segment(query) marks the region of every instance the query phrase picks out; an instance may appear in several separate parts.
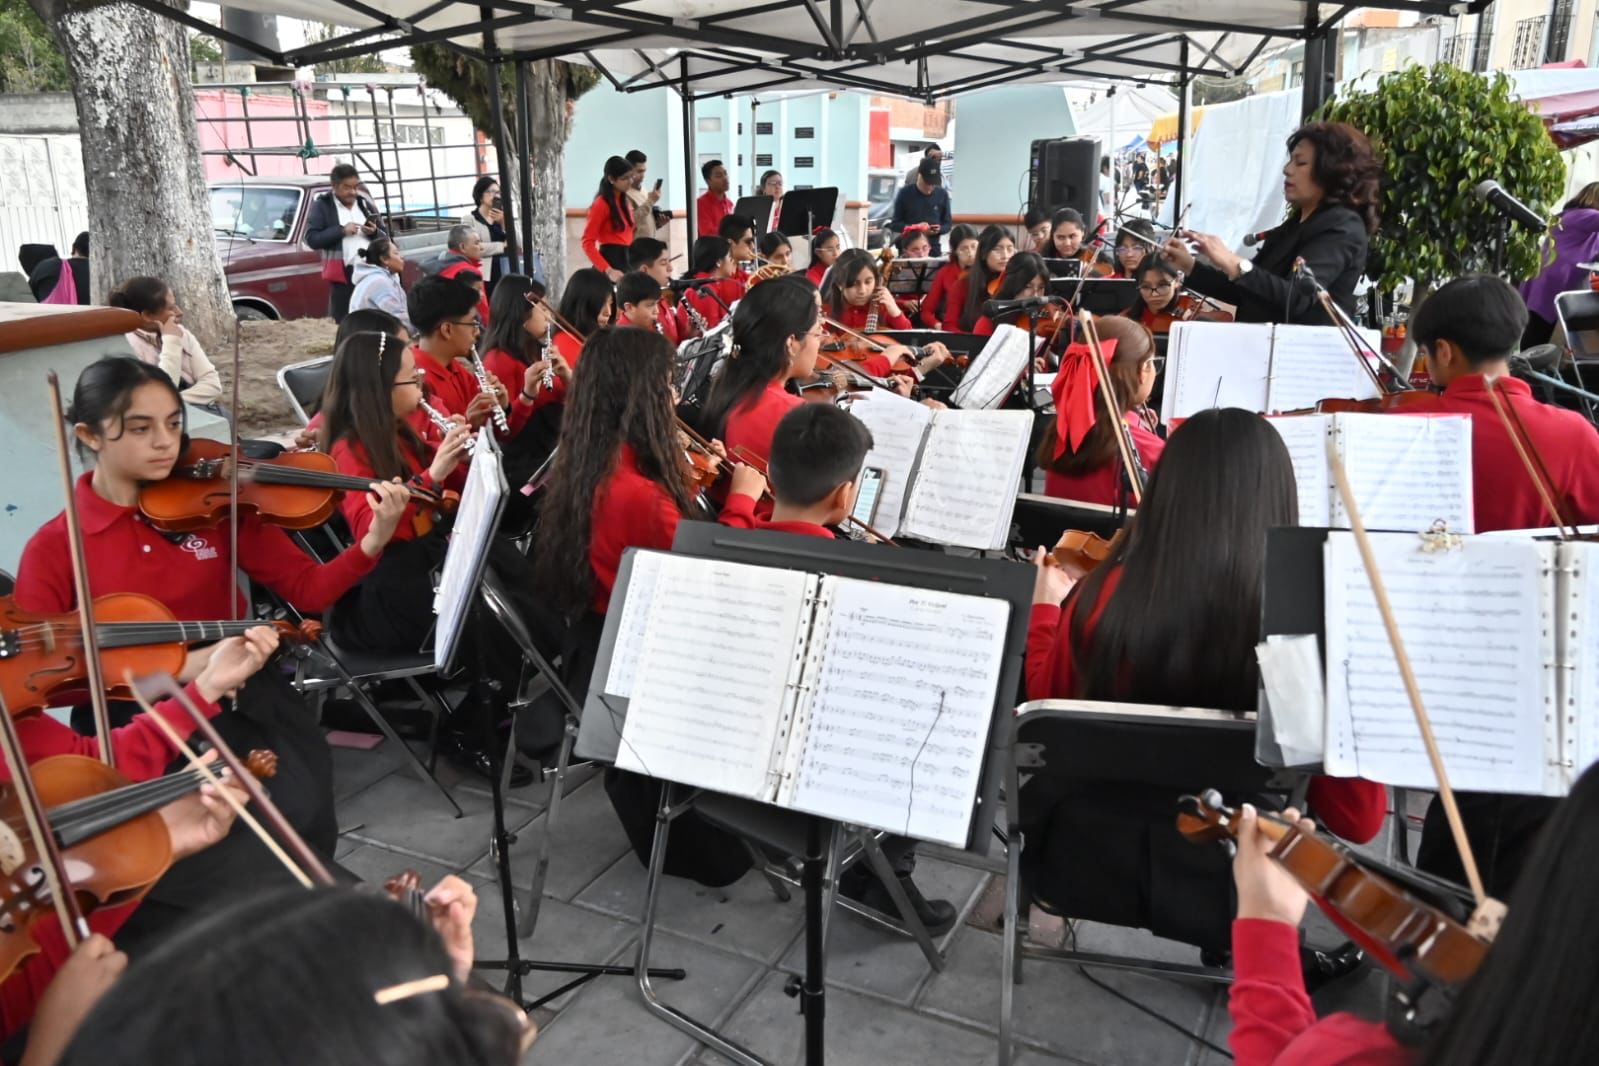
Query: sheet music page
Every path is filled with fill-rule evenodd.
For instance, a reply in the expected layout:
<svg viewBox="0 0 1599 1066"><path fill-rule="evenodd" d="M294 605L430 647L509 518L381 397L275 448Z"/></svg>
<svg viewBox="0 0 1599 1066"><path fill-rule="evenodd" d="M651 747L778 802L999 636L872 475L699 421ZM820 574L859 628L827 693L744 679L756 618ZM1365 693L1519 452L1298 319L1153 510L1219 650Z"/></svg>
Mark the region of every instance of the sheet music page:
<svg viewBox="0 0 1599 1066"><path fill-rule="evenodd" d="M631 700L635 676L643 648L646 625L652 605L661 562L668 555L658 552L639 551L634 554L630 575L623 600L621 618L614 642L611 662L603 691L608 695Z"/></svg>
<svg viewBox="0 0 1599 1066"><path fill-rule="evenodd" d="M498 449L490 432L476 435L463 489L454 518L433 604L436 617L434 656L435 668L443 672L449 668L465 619L470 607L508 489Z"/></svg>
<svg viewBox="0 0 1599 1066"><path fill-rule="evenodd" d="M1460 550L1426 552L1415 533L1371 533L1374 553L1451 782L1456 790L1538 794L1544 792L1554 726L1545 727L1545 702L1554 703L1556 671L1544 665L1553 662L1551 545L1468 538ZM1352 533L1329 533L1325 554L1328 713L1325 766L1329 774L1358 776L1396 786L1436 788L1436 782Z"/></svg>
<svg viewBox="0 0 1599 1066"><path fill-rule="evenodd" d="M1338 327L1280 324L1275 327L1267 405L1263 410L1288 411L1311 407L1321 400L1331 398L1366 399L1380 394L1376 384L1362 368ZM1361 330L1362 335L1375 349L1381 336L1373 330Z"/></svg>
<svg viewBox="0 0 1599 1066"><path fill-rule="evenodd" d="M661 556L616 765L654 777L750 798L760 798L767 787L775 735L800 649L795 647L807 606L808 573L676 556Z"/></svg>
<svg viewBox="0 0 1599 1066"><path fill-rule="evenodd" d="M1366 528L1412 532L1430 529L1436 520L1444 520L1452 532L1474 533L1472 444L1470 418L1464 415L1401 416L1379 414L1341 413L1334 416L1341 439L1341 452L1354 497ZM1339 500L1330 524L1348 529L1350 521Z"/></svg>
<svg viewBox="0 0 1599 1066"><path fill-rule="evenodd" d="M1004 601L844 578L828 578L832 600L822 654L790 805L813 814L961 847L965 845L983 763L1003 656L1009 606Z"/></svg>
<svg viewBox="0 0 1599 1066"><path fill-rule="evenodd" d="M1573 781L1599 757L1599 544L1570 542L1558 546L1564 595L1557 599L1557 617L1560 621L1560 662L1565 668L1566 689L1562 694L1562 721L1568 733L1564 747L1568 758L1573 762L1569 775Z"/></svg>
<svg viewBox="0 0 1599 1066"><path fill-rule="evenodd" d="M1326 439L1333 426L1333 415L1296 415L1269 417L1268 421L1284 440L1293 466L1297 489L1299 525L1314 528L1327 527L1333 524L1331 515L1333 487L1327 455Z"/></svg>
<svg viewBox="0 0 1599 1066"><path fill-rule="evenodd" d="M890 538L897 535L919 456L934 410L919 403L882 390L874 390L850 405L850 413L863 422L872 433L873 445L864 462L864 467L879 467L885 471L874 527Z"/></svg>
<svg viewBox="0 0 1599 1066"><path fill-rule="evenodd" d="M1161 414L1164 424L1215 407L1238 407L1257 412L1266 411L1273 327L1268 324L1197 322L1177 322L1172 325L1168 350L1169 369Z"/></svg>
<svg viewBox="0 0 1599 1066"><path fill-rule="evenodd" d="M992 411L946 410L934 414L900 527L905 535L938 543L967 548L997 550L1005 546L1033 419L1029 411Z"/></svg>
<svg viewBox="0 0 1599 1066"><path fill-rule="evenodd" d="M999 324L980 352L973 359L951 397L951 404L956 408L991 410L999 407L1025 373L1029 357L1028 332L1010 324Z"/></svg>

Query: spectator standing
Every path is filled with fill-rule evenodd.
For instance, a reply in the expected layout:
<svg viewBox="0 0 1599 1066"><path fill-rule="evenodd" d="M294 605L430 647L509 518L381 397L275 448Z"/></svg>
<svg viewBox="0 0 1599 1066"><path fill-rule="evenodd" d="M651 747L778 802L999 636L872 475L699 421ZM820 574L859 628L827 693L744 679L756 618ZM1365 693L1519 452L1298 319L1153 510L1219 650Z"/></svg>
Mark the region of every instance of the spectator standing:
<svg viewBox="0 0 1599 1066"><path fill-rule="evenodd" d="M354 287L351 276L357 255L376 236L388 236L380 223L376 205L360 188L360 177L356 168L348 164L338 164L329 172L330 189L317 195L312 204L304 240L307 246L322 252L322 277L330 283L329 314L337 324L347 314Z"/></svg>
<svg viewBox="0 0 1599 1066"><path fill-rule="evenodd" d="M900 189L895 198L889 229L891 234L898 235L906 226L922 223L929 227L929 235L932 243L931 254L935 256L941 254L941 238L953 226L950 196L942 186L940 159L929 155L925 157L919 165L915 182Z"/></svg>

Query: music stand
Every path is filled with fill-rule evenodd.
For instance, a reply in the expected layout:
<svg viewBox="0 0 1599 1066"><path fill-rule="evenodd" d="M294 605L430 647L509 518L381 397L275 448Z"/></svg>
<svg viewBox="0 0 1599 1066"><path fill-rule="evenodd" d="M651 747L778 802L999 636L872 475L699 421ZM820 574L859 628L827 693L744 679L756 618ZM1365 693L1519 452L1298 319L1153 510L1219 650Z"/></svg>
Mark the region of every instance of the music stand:
<svg viewBox="0 0 1599 1066"><path fill-rule="evenodd" d="M739 197L735 204L731 214L745 217L754 222L754 232L757 240L768 231L774 202L774 197L763 195Z"/></svg>
<svg viewBox="0 0 1599 1066"><path fill-rule="evenodd" d="M809 238L818 227L834 228L838 210L839 190L836 186L818 188L790 190L784 194L777 229L787 235L801 235Z"/></svg>
<svg viewBox="0 0 1599 1066"><path fill-rule="evenodd" d="M1020 684L1033 581L1030 571L1010 561L901 552L878 545L724 527L710 523L684 522L678 526L673 553L763 567L789 569L1004 600L1009 606L1003 658L972 818L968 824L966 850L986 855L992 840L991 831L1008 762L1013 695ZM804 881L806 896L806 971L799 995L805 1020L807 1065L820 1066L823 1061L825 940L819 919L822 913L822 869L830 859L819 843L831 821L808 815ZM579 755L612 763L616 760L629 700L608 696L604 691L626 602L627 584L638 549L627 550L606 622L577 744ZM651 1010L690 1035L717 1034L679 1012L647 1003Z"/></svg>

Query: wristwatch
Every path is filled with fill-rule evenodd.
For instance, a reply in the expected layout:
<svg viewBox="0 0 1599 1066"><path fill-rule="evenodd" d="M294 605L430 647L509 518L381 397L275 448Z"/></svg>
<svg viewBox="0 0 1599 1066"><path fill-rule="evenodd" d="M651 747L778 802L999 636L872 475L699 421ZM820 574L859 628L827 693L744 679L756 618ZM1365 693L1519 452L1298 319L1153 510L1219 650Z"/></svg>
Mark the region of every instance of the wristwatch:
<svg viewBox="0 0 1599 1066"><path fill-rule="evenodd" d="M1240 259L1238 269L1238 277L1242 277L1245 274L1251 272L1253 268L1253 264L1252 260L1244 259Z"/></svg>

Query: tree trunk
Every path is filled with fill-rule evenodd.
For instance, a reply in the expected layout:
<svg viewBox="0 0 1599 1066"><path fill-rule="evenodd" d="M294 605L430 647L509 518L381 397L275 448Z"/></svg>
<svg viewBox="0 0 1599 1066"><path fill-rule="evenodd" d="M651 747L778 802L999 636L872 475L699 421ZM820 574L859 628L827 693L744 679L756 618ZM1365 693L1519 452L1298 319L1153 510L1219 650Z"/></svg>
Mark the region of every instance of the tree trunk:
<svg viewBox="0 0 1599 1066"><path fill-rule="evenodd" d="M102 304L115 283L138 274L158 275L169 283L183 309L187 326L213 354L226 350L233 324L230 296L214 244L207 187L200 156L186 34L180 24L131 5L109 4L76 11L60 0L29 0L65 55L73 85L81 138L91 246L92 302Z"/></svg>
<svg viewBox="0 0 1599 1066"><path fill-rule="evenodd" d="M565 282L566 241L563 162L565 145L570 132L569 103L567 93L568 78L563 63L541 59L529 64L528 83L533 197L532 226L533 247L543 258L551 303L558 301Z"/></svg>

